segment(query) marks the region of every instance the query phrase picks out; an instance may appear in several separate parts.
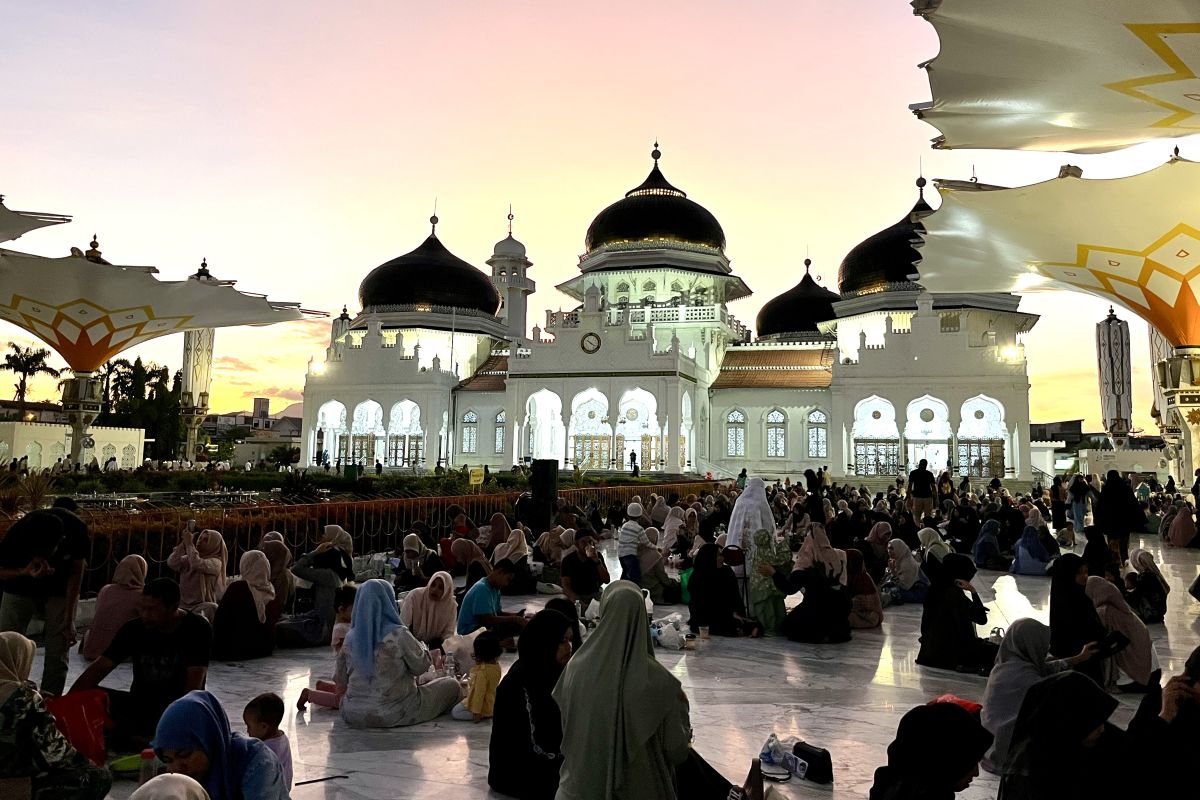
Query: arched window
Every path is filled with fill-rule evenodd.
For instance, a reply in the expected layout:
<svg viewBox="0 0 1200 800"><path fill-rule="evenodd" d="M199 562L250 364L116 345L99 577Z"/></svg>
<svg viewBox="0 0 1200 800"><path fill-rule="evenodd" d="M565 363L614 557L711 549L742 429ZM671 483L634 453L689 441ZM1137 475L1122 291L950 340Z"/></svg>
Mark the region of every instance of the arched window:
<svg viewBox="0 0 1200 800"><path fill-rule="evenodd" d="M828 431L827 427L828 421L826 413L820 410L814 410L807 416L808 428L808 458L826 458L828 454Z"/></svg>
<svg viewBox="0 0 1200 800"><path fill-rule="evenodd" d="M642 286L642 291L647 291L652 292L656 290L656 284L652 281L645 281Z"/></svg>
<svg viewBox="0 0 1200 800"><path fill-rule="evenodd" d="M478 417L476 413L472 411L467 411L462 418L462 434L461 441L462 443L461 452L472 454L477 452L477 429Z"/></svg>
<svg viewBox="0 0 1200 800"><path fill-rule="evenodd" d="M767 457L774 458L786 458L786 416L780 409L774 409L766 415L767 428L766 429Z"/></svg>
<svg viewBox="0 0 1200 800"><path fill-rule="evenodd" d="M727 447L727 457L745 457L745 429L746 417L744 413L735 409L728 413L726 421Z"/></svg>
<svg viewBox="0 0 1200 800"><path fill-rule="evenodd" d="M622 281L617 285L616 290L617 294L623 293L627 293L630 291L630 287L629 283Z"/></svg>
<svg viewBox="0 0 1200 800"><path fill-rule="evenodd" d="M683 292L683 287L681 283L677 281L671 283L671 290L674 292Z"/></svg>
<svg viewBox="0 0 1200 800"><path fill-rule="evenodd" d="M500 411L495 418L494 451L497 454L503 454L505 447L505 437L506 415L504 411Z"/></svg>

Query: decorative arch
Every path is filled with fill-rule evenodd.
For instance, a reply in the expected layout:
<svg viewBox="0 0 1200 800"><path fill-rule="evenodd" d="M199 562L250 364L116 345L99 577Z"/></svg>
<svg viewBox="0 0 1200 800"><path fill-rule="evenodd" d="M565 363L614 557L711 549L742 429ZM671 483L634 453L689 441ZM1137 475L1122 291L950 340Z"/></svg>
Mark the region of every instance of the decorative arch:
<svg viewBox="0 0 1200 800"><path fill-rule="evenodd" d="M962 405L958 435L961 438L986 439L1004 439L1007 435L1004 406L1001 402L983 394L967 399Z"/></svg>
<svg viewBox="0 0 1200 800"><path fill-rule="evenodd" d="M948 405L939 398L926 394L909 402L906 412L906 422L904 435L906 439L939 440L945 441L951 438L952 434Z"/></svg>
<svg viewBox="0 0 1200 800"><path fill-rule="evenodd" d="M746 426L747 416L744 410L735 407L725 413L726 457L744 457L746 453Z"/></svg>
<svg viewBox="0 0 1200 800"><path fill-rule="evenodd" d="M347 406L335 399L326 402L318 408L316 426L311 439L312 451L310 455L311 462L318 465L332 462L335 459L347 460L349 447Z"/></svg>
<svg viewBox="0 0 1200 800"><path fill-rule="evenodd" d="M981 394L968 399L962 404L955 461L960 474L983 478L1000 477L1005 474L1011 448L1011 444L1004 418L1005 409L1001 402L988 396Z"/></svg>
<svg viewBox="0 0 1200 800"><path fill-rule="evenodd" d="M820 409L813 409L806 416L807 454L810 459L824 459L828 457L828 414Z"/></svg>
<svg viewBox="0 0 1200 800"><path fill-rule="evenodd" d="M499 455L504 453L506 440L505 434L506 426L506 411L502 409L494 416L494 453Z"/></svg>
<svg viewBox="0 0 1200 800"><path fill-rule="evenodd" d="M461 439L460 444L462 453L467 454L476 454L478 447L478 428L479 416L474 410L468 410L461 416Z"/></svg>
<svg viewBox="0 0 1200 800"><path fill-rule="evenodd" d="M895 408L891 402L877 395L873 395L862 400L855 406L852 433L855 472L861 475L896 475L903 469L900 458L899 431L897 426Z"/></svg>
<svg viewBox="0 0 1200 800"><path fill-rule="evenodd" d="M381 404L374 400L369 399L361 402L354 408L351 427L348 458L350 463L369 467L382 457L382 449L386 431L384 425L384 412Z"/></svg>
<svg viewBox="0 0 1200 800"><path fill-rule="evenodd" d="M616 437L618 462L626 466L630 464L631 454L636 454L637 462L642 470L657 468L661 460L665 466L666 448L658 418L658 401L654 394L639 386L624 391L620 399L614 425Z"/></svg>
<svg viewBox="0 0 1200 800"><path fill-rule="evenodd" d="M528 396L526 403L525 426L527 431L526 442L528 455L535 459L553 459L562 463L565 434L565 427L562 420L562 412L563 406L561 397L553 391L544 388Z"/></svg>
<svg viewBox="0 0 1200 800"><path fill-rule="evenodd" d="M652 292L656 290L656 286L655 282L651 280L646 280L642 285L641 289L645 292Z"/></svg>
<svg viewBox="0 0 1200 800"><path fill-rule="evenodd" d="M571 463L582 469L611 469L614 465L612 430L609 418L609 402L607 397L594 386L576 394L571 402L571 414L568 431L568 452Z"/></svg>

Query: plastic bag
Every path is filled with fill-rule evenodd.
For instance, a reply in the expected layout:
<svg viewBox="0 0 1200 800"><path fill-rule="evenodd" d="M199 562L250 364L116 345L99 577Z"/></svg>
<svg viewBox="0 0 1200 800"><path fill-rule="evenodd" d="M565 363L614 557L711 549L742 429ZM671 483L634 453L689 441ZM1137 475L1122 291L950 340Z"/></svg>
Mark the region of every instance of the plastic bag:
<svg viewBox="0 0 1200 800"><path fill-rule="evenodd" d="M588 605L584 613L585 619L592 620L598 620L600 613L600 603L594 598Z"/></svg>
<svg viewBox="0 0 1200 800"><path fill-rule="evenodd" d="M679 650L683 648L683 639L673 626L667 625L657 630L656 639L659 645L667 649L675 650Z"/></svg>
<svg viewBox="0 0 1200 800"><path fill-rule="evenodd" d="M104 731L112 725L108 713L108 694L100 688L67 694L60 697L46 699L45 704L59 730L75 749L98 766L105 766L107 759Z"/></svg>

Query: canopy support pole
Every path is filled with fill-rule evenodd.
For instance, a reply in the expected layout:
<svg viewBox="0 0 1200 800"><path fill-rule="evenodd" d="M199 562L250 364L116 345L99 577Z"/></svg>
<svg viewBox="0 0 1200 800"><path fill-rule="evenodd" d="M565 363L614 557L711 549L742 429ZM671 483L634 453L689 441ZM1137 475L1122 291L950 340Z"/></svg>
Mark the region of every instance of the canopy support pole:
<svg viewBox="0 0 1200 800"><path fill-rule="evenodd" d="M90 425L99 415L102 409L101 392L101 382L95 379L89 371L74 370L72 379L66 382L63 389L62 406L71 430L70 465L81 463L83 450L93 447L88 431Z"/></svg>

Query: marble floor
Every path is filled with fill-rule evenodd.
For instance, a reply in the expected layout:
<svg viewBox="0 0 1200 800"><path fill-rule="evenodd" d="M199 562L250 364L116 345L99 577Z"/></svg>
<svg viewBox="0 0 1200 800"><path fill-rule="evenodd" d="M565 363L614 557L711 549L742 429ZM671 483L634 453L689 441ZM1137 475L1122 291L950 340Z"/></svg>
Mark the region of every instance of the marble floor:
<svg viewBox="0 0 1200 800"><path fill-rule="evenodd" d="M901 715L913 706L946 692L978 700L986 679L916 667L920 607L889 608L881 631L856 632L851 643L826 646L801 645L778 639L705 641L697 651L659 652L659 659L680 679L691 700L696 749L727 776L740 779L767 736L800 737L832 751L836 779L832 788L796 781L772 787L779 798L865 798ZM284 724L292 745L296 782L322 781L294 787L292 798L338 800L451 796L462 800L499 796L486 785L490 725L442 719L413 728L376 731L351 730L331 711L315 708L299 715L293 707L300 690L332 670L328 650L284 651L271 659L235 664L213 663L207 684L226 706L236 729L241 727L241 710L247 700L264 690L280 692L290 707ZM1167 623L1151 627L1156 652L1166 675L1179 673L1188 654L1200 641L1200 604L1185 592L1200 566L1200 551L1167 550L1149 536L1142 545L1154 553L1172 586ZM1049 579L981 572L974 581L990 610L989 625L1005 626L1023 616L1047 620ZM976 800L995 797L998 780L984 773L960 798ZM1131 717L1139 696L1122 696L1114 720L1123 725ZM117 782L110 797L127 798L135 784ZM538 607L546 598L514 598L512 606ZM127 666L108 681L118 687L130 679ZM77 656L71 669L71 680L85 667ZM606 543L608 561L615 562L612 542ZM655 616L668 614L671 607L661 607ZM33 676L40 676L40 652Z"/></svg>

